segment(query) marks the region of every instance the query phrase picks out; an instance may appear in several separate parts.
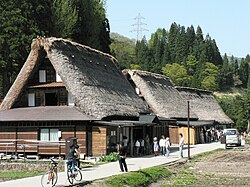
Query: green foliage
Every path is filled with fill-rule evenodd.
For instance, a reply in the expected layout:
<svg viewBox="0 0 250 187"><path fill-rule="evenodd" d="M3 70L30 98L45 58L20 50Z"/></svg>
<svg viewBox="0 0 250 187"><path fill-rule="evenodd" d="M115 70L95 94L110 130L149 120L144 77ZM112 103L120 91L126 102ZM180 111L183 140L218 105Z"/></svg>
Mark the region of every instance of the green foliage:
<svg viewBox="0 0 250 187"><path fill-rule="evenodd" d="M138 70L142 70L141 69L140 65L136 64L130 64L130 69Z"/></svg>
<svg viewBox="0 0 250 187"><path fill-rule="evenodd" d="M136 43L134 64L138 64L141 68L143 70L159 73L163 73L170 77L175 84L182 86L210 89L212 91L220 89L218 77L218 73L208 76L209 75L204 76L203 70L209 71L208 70L206 62L209 62L216 67L222 66L223 62L218 48L214 39L212 39L208 34L204 40L203 36L202 27L198 26L196 32L192 25L186 28L175 23L173 23L168 31L159 28L156 32L151 35L149 42L144 38ZM178 64L180 69L176 69L177 65ZM172 68L169 71L168 68Z"/></svg>
<svg viewBox="0 0 250 187"><path fill-rule="evenodd" d="M175 63L171 64L167 64L162 68L162 72L172 80L176 85L181 86L186 86L188 85L190 80L190 76L189 76L185 67L179 64Z"/></svg>
<svg viewBox="0 0 250 187"><path fill-rule="evenodd" d="M171 173L166 167L158 166L160 167L155 167L139 170L140 171L131 172L121 175L114 176L109 178L107 181L108 185L114 187L118 187L127 186L136 187L145 186L161 178L170 176L171 174Z"/></svg>
<svg viewBox="0 0 250 187"><path fill-rule="evenodd" d="M110 45L111 53L118 61L118 64L121 69L130 68L131 65L134 64L135 52L135 41L132 40L128 38L122 36L116 33L111 33L112 44Z"/></svg>
<svg viewBox="0 0 250 187"><path fill-rule="evenodd" d="M0 172L0 179L3 180L13 180L22 178L31 177L43 174L46 171L40 170L35 169L31 171L18 171L12 172L14 171L8 172Z"/></svg>
<svg viewBox="0 0 250 187"><path fill-rule="evenodd" d="M249 118L249 114L247 108L248 107L250 102L245 100L247 96L248 98L248 94L247 93L243 93L245 94L235 96L227 95L221 97L217 97L217 99L220 105L224 111L235 123L233 127L237 128L240 132L242 132L246 131L247 127L247 119Z"/></svg>
<svg viewBox="0 0 250 187"><path fill-rule="evenodd" d="M102 162L114 162L118 160L118 153L117 152L113 152L108 155L105 155L101 156L99 161Z"/></svg>
<svg viewBox="0 0 250 187"><path fill-rule="evenodd" d="M54 0L53 3L52 10L52 15L54 23L53 34L58 37L67 38L71 37L73 30L76 24L77 20L78 13L73 1L69 0Z"/></svg>

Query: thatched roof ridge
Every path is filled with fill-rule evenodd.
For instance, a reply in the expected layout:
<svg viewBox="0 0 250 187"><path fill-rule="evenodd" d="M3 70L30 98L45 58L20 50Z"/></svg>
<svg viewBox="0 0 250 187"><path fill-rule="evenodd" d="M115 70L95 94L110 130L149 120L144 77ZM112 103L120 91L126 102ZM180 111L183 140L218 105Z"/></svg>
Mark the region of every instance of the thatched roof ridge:
<svg viewBox="0 0 250 187"><path fill-rule="evenodd" d="M196 91L210 94L214 94L213 93L212 91L202 89L196 88L187 87L175 86L176 89L181 90L188 90L196 92L198 92Z"/></svg>
<svg viewBox="0 0 250 187"><path fill-rule="evenodd" d="M212 92L205 90L198 89L194 88L181 87L177 87L178 90L184 99L189 99L190 101L190 108L195 112L199 119L200 120L214 120L219 123L222 124L229 124L233 123L233 122L224 112L216 100Z"/></svg>
<svg viewBox="0 0 250 187"><path fill-rule="evenodd" d="M140 91L141 95L143 96L153 112L161 117L169 118L182 119L187 119L187 102L183 100L182 96L174 86L171 80L166 76L153 73L139 70L127 70L124 72L126 75L126 71L130 76L130 77L136 86ZM197 116L191 111L190 118L197 118Z"/></svg>
<svg viewBox="0 0 250 187"><path fill-rule="evenodd" d="M32 41L31 50L28 58L0 107L0 110L6 110L12 108L20 93L27 83L29 78L38 65L40 58L44 58L44 51L56 71L60 76L66 88L72 95L74 101L79 110L85 114L94 116L99 119L112 116L138 117L140 113L146 112L147 107L135 93L132 87L122 74L116 65L116 59L110 55L101 52L92 48L59 38L38 38Z"/></svg>

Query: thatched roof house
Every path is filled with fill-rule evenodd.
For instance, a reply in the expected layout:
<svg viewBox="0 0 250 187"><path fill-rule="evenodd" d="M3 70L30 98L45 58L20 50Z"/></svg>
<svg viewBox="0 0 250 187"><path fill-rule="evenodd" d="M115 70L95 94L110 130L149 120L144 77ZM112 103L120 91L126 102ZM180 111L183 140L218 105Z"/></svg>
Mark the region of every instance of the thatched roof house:
<svg viewBox="0 0 250 187"><path fill-rule="evenodd" d="M211 120L215 120L217 123L222 124L232 124L233 122L224 112L217 102L212 92L204 90L192 88L180 87L176 87L184 99L189 99L190 101L190 107L193 112L198 116L199 120L207 120L205 121Z"/></svg>
<svg viewBox="0 0 250 187"><path fill-rule="evenodd" d="M160 117L164 117L170 119L187 119L187 103L182 97L169 78L163 75L153 73L139 70L124 70L123 72L134 85L139 95L140 95L145 99L149 106L152 112L156 114ZM198 117L191 111L190 118L196 119Z"/></svg>
<svg viewBox="0 0 250 187"><path fill-rule="evenodd" d="M33 40L31 47L31 51L26 62L25 63L13 85L4 99L0 107L0 110L6 110L14 108L17 106L18 99L24 95L23 91L27 88L27 84L37 70L38 66L42 63L42 59L46 58L50 61L56 72L61 78L66 90L71 94L76 107L84 114L93 116L97 119L101 119L113 116L117 117L121 116L126 117L139 117L139 113L142 113L146 111L146 106L143 102L135 93L128 81L124 77L116 65L116 60L111 56L86 46L63 39L53 38L38 38ZM55 87L59 85L53 85L56 83L50 83ZM28 87L31 88L37 88L35 84L34 87ZM44 85L45 87L49 85Z"/></svg>

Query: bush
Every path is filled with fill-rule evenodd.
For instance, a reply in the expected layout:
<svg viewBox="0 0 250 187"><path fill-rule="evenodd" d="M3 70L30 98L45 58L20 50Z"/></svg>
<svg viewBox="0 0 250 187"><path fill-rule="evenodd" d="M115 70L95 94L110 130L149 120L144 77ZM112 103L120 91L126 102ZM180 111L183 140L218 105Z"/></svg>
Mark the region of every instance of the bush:
<svg viewBox="0 0 250 187"><path fill-rule="evenodd" d="M118 153L117 152L113 152L108 155L101 156L99 161L102 162L113 162L118 160Z"/></svg>

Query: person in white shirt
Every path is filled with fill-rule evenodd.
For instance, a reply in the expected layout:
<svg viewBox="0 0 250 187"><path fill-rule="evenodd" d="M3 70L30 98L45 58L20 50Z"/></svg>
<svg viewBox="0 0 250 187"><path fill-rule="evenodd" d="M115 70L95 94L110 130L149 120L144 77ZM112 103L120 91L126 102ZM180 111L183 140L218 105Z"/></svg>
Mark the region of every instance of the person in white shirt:
<svg viewBox="0 0 250 187"><path fill-rule="evenodd" d="M166 140L164 136L165 135L162 135L160 140L159 141L160 150L162 155L165 155L166 151Z"/></svg>
<svg viewBox="0 0 250 187"><path fill-rule="evenodd" d="M139 156L140 144L139 140L137 140L135 144L136 152L136 156Z"/></svg>
<svg viewBox="0 0 250 187"><path fill-rule="evenodd" d="M168 157L170 153L170 140L168 136L166 139L166 152L165 156L167 156Z"/></svg>
<svg viewBox="0 0 250 187"><path fill-rule="evenodd" d="M154 155L157 156L158 156L159 145L158 144L157 137L154 137L153 142Z"/></svg>
<svg viewBox="0 0 250 187"><path fill-rule="evenodd" d="M184 142L184 138L182 133L179 134L180 136L179 146L180 158L183 158L183 152Z"/></svg>

